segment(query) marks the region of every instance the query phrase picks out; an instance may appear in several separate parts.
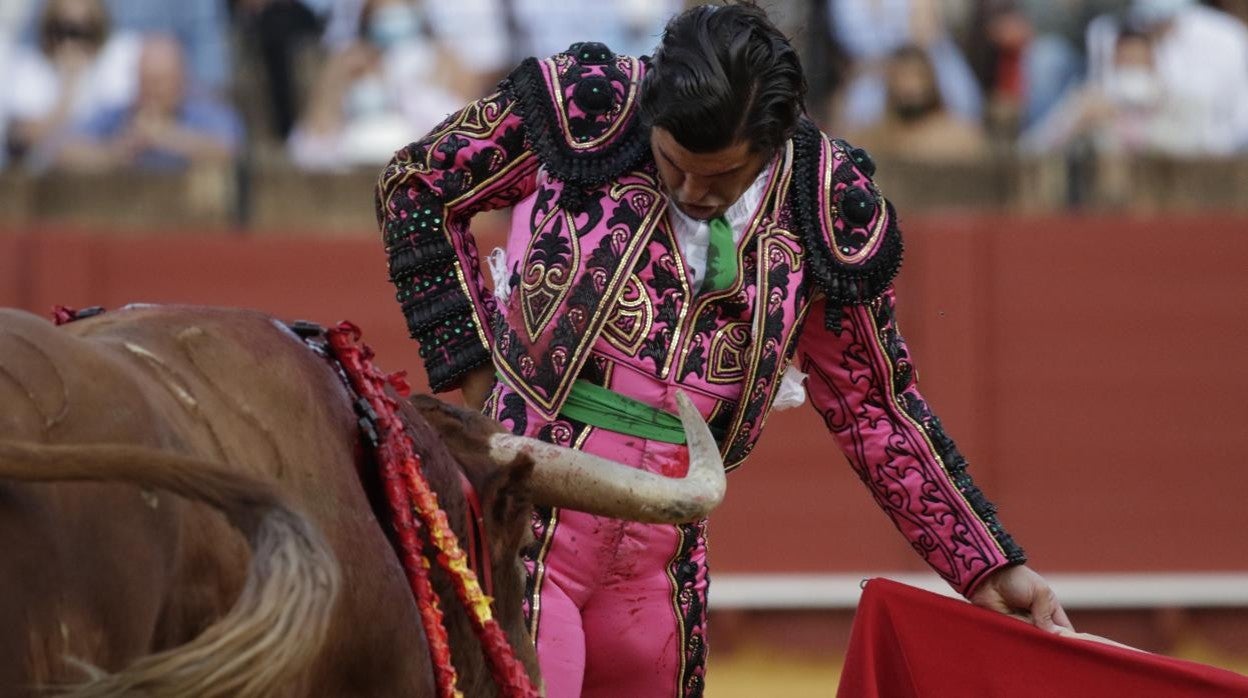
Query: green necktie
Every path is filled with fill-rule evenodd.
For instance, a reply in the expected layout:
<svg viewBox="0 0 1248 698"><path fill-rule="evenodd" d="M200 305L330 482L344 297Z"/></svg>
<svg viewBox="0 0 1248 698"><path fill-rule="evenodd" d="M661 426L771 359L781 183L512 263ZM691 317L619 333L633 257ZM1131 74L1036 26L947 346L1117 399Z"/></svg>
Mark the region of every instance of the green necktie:
<svg viewBox="0 0 1248 698"><path fill-rule="evenodd" d="M701 290L704 292L725 290L733 284L737 273L736 247L731 226L723 215L709 221L710 230L705 275Z"/></svg>

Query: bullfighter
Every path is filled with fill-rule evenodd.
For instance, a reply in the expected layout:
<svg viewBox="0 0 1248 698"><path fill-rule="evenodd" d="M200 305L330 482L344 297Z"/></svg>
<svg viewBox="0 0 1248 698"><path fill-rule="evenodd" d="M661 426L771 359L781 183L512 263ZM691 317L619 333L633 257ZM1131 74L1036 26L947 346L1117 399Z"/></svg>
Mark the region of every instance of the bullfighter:
<svg viewBox="0 0 1248 698"><path fill-rule="evenodd" d="M1056 597L998 521L996 509L973 483L964 460L917 388L913 363L897 328L893 280L902 261L897 213L873 181L874 165L865 152L819 131L804 115L805 79L795 50L755 4L736 3L692 8L672 19L651 59L617 55L601 43L578 43L555 57L526 59L489 95L453 114L424 138L400 150L379 178L376 205L396 294L435 391L462 390L466 400L514 431L660 473L680 475L687 464L674 398L678 389L689 394L713 430L729 470L745 463L779 394L788 402L804 388L845 455L894 524L931 567L972 602L1004 612L1026 611L1041 628L1070 625ZM527 555L529 621L549 696L697 696L705 684L707 570L705 521L676 526L636 524L549 508L534 515L535 544ZM487 285L470 223L475 213L512 207L507 243L487 257L495 284Z"/></svg>

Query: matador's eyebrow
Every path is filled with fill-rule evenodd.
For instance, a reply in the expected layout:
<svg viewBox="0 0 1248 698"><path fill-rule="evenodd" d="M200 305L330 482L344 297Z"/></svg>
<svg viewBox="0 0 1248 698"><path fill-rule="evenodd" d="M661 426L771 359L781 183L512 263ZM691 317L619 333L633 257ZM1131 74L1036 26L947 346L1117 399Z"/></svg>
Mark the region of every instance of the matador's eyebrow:
<svg viewBox="0 0 1248 698"><path fill-rule="evenodd" d="M697 174L697 176L704 177L712 177L725 175L734 173L739 171L745 167L747 163L741 163L722 171L706 174ZM660 144L655 143L654 146L657 153L666 161L679 169L683 172L689 172L675 162L675 161L664 149Z"/></svg>

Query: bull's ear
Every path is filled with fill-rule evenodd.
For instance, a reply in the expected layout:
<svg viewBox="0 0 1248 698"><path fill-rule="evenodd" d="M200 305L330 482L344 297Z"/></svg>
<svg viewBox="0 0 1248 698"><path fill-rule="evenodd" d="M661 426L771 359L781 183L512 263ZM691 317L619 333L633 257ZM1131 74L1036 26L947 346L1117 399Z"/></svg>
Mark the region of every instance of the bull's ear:
<svg viewBox="0 0 1248 698"><path fill-rule="evenodd" d="M497 554L509 550L513 551L519 548L529 531L529 523L533 505L529 481L534 468L534 461L529 456L519 456L510 463L499 468L483 489L483 503L491 530L492 546Z"/></svg>
<svg viewBox="0 0 1248 698"><path fill-rule="evenodd" d="M484 438L489 435L504 430L499 423L478 411L443 402L430 395L419 394L409 397L409 403L442 432L453 426L459 431L478 438Z"/></svg>

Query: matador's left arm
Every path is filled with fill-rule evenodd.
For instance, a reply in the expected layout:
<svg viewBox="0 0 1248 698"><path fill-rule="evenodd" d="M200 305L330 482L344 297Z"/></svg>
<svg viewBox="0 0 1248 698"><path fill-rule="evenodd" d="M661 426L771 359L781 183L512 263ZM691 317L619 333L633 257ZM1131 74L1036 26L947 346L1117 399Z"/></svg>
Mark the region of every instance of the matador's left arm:
<svg viewBox="0 0 1248 698"><path fill-rule="evenodd" d="M817 302L797 348L802 370L809 374L807 386L811 401L860 478L870 489L876 501L924 560L961 594L969 597L983 580L1002 567L1027 561L1023 552L997 520L996 509L973 482L965 460L917 388L916 371L905 342L897 329L894 292L891 288L875 301L843 307L831 329L823 323L825 301Z"/></svg>
<svg viewBox="0 0 1248 698"><path fill-rule="evenodd" d="M795 189L794 222L803 235L812 305L796 349L797 359L809 378L807 384L812 403L861 479L867 484L878 504L927 563L961 593L969 597L995 570L1026 561L1023 552L997 522L996 510L970 478L966 462L918 390L914 365L896 323L893 280L901 264L902 245L896 212L872 180L874 165L865 152L806 127L795 138L795 181L811 183Z"/></svg>

